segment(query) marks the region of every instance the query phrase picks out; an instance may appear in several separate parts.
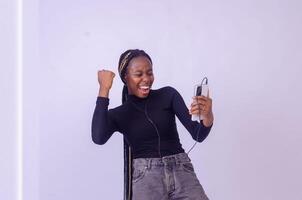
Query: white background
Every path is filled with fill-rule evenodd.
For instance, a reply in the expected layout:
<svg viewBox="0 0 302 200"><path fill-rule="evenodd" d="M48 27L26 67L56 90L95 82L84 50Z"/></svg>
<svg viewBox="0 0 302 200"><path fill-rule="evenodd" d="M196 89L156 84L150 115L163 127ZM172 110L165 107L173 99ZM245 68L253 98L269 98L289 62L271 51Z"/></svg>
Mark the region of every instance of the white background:
<svg viewBox="0 0 302 200"><path fill-rule="evenodd" d="M14 1L10 2L1 0L0 3L0 200L9 199L7 200L15 199L17 190L16 185L17 175L16 177L17 165L17 150L16 123L16 107L17 103L16 98L17 97L16 90L16 39L16 28L15 24L16 18L16 5Z"/></svg>
<svg viewBox="0 0 302 200"><path fill-rule="evenodd" d="M199 82L203 76L208 76L215 115L215 124L208 138L190 153L196 172L210 199L217 200L282 200L286 199L301 200L302 161L301 148L302 141L300 120L302 116L301 97L302 85L298 80L302 71L302 12L302 2L297 0L281 1L265 0L197 1L109 1L33 0L26 2L24 9L24 57L24 200L61 200L70 199L77 200L122 199L123 191L123 171L122 136L117 133L103 146L93 145L90 135L91 120L98 91L97 70L104 68L116 71L119 54L130 48L142 48L153 58L155 77L154 88L170 85L178 90L189 106L193 90L193 85ZM3 168L2 162L14 166L13 157L2 158L2 152L6 150L14 156L13 142L14 136L6 134L1 142L1 186L6 185L10 190L5 190L4 195L13 198L10 194L14 191L9 174L13 172L11 168ZM1 99L1 103L7 114L3 114L4 124L2 133L14 132L14 126L10 125L14 108L12 104L15 100L13 79L3 81L1 72L1 86L11 87L8 99ZM122 84L117 75L110 96L110 107L118 106L121 101ZM183 146L187 151L194 143L186 130L178 123L179 132ZM14 70L8 67L2 68L7 63L1 65L1 71L14 77ZM7 41L7 35L1 32L2 41Z"/></svg>

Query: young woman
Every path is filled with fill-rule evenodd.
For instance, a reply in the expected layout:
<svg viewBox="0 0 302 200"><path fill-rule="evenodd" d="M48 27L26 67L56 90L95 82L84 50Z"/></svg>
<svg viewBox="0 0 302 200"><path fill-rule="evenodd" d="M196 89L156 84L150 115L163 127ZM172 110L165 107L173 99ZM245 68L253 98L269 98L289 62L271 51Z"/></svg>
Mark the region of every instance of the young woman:
<svg viewBox="0 0 302 200"><path fill-rule="evenodd" d="M112 134L117 131L124 135L125 151L129 159L128 161L126 156L125 174L126 176L125 188L126 192L125 199L130 200L132 195L132 200L206 200L208 199L201 185L196 176L190 159L182 147L177 130L175 116L177 116L180 121L196 141L201 142L208 136L213 123L212 102L211 98L203 96L195 96L191 105L190 111L188 110L181 95L172 87L165 87L155 90L151 89L154 79L152 61L149 55L142 50L135 49L124 52L120 57L118 70L120 77L124 84L123 93L123 104L113 109L108 110L109 100L109 94L115 75L112 71L104 70L98 71L98 79L100 87L92 122L92 139L97 144L105 144ZM204 119L200 122L190 120L192 114L204 115Z"/></svg>

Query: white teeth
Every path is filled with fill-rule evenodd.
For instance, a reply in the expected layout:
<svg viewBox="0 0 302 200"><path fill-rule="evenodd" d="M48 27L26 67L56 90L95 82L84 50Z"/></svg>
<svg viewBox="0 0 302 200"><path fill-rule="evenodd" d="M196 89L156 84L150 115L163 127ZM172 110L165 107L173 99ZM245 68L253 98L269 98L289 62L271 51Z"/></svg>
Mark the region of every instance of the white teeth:
<svg viewBox="0 0 302 200"><path fill-rule="evenodd" d="M147 86L140 86L141 89L149 89L151 87Z"/></svg>

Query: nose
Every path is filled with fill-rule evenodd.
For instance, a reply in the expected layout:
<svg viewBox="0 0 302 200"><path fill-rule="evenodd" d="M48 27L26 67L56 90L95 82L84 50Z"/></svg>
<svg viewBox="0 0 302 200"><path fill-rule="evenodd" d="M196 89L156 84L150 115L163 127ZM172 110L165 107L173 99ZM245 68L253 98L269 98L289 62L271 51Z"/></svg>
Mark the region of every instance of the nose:
<svg viewBox="0 0 302 200"><path fill-rule="evenodd" d="M151 76L146 73L144 73L142 77L142 80L145 82L149 82L151 78L149 77Z"/></svg>

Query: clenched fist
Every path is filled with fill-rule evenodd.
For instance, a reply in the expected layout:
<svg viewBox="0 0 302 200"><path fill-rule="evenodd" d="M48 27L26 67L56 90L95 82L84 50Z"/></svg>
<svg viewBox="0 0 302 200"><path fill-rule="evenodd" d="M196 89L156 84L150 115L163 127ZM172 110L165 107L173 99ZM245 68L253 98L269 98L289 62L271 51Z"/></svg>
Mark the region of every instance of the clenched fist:
<svg viewBox="0 0 302 200"><path fill-rule="evenodd" d="M109 93L109 91L111 88L115 74L114 72L107 70L102 70L98 71L98 80L100 87L99 92L99 96L104 97L108 97Z"/></svg>

